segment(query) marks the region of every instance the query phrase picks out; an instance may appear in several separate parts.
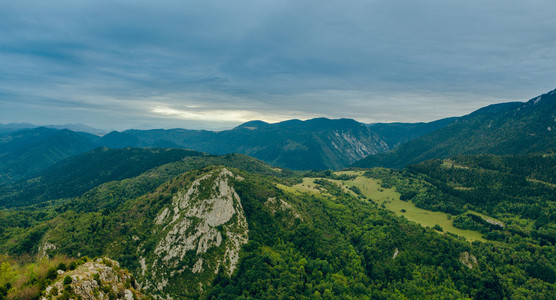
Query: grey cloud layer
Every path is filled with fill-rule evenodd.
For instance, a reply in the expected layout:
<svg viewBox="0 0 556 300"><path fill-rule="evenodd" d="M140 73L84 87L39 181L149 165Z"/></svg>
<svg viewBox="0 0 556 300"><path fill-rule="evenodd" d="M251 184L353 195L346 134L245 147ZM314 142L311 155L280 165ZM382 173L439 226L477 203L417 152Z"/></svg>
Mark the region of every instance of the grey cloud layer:
<svg viewBox="0 0 556 300"><path fill-rule="evenodd" d="M144 124L159 127L175 126L195 128L233 126L245 118L257 117L268 120L292 117L303 118L321 116L354 118L364 121L421 121L462 114L492 102L523 100L554 88L554 67L556 62L556 5L551 1L343 1L52 1L3 1L0 13L0 103L4 108L0 114L0 122L24 121L42 123L81 121L96 126L106 126L106 119L112 119L115 127L126 127ZM225 114L218 126L210 113Z"/></svg>

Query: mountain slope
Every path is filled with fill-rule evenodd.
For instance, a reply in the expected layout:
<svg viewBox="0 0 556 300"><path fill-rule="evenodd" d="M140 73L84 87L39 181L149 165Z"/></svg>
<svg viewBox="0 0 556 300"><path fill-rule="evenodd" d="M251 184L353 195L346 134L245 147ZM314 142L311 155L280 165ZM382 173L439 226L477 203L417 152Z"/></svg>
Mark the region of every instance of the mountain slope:
<svg viewBox="0 0 556 300"><path fill-rule="evenodd" d="M62 130L51 129L40 127L39 128L27 129L0 136L0 184L12 181L16 181L36 174L53 164L71 156L92 150L96 147L95 141L99 138L91 134L70 131L66 129Z"/></svg>
<svg viewBox="0 0 556 300"><path fill-rule="evenodd" d="M110 133L99 141L102 145L113 147L137 146L142 147L181 147L214 154L241 153L260 159L270 164L291 169L337 169L342 168L370 154L385 152L389 147L379 136L366 126L353 120L346 119L334 120L320 118L305 121L291 120L273 124L257 121L248 122L233 129L219 132L177 129L167 130L129 130L121 133L117 132Z"/></svg>
<svg viewBox="0 0 556 300"><path fill-rule="evenodd" d="M332 178L311 178L314 188L307 188L307 177L301 181L297 174L274 169L244 155L228 155L220 157L187 157L183 160L161 166L132 178L104 183L78 198L40 208L0 211L0 253L83 256L104 256L115 259L132 272L145 293L164 298L252 298L257 299L280 298L456 298L496 299L511 298L550 298L556 291L554 284L555 250L551 241L527 234L506 230L496 233L509 237L496 243L468 243L462 239L414 224L380 207L378 203L356 194L357 189L347 189L343 178L351 178L343 173L320 172ZM384 174L382 190L376 189L387 202L399 197L392 187L387 188L388 176L399 176L410 185L418 183L410 175L395 171L380 169L369 176ZM528 223L516 218L516 225ZM548 219L547 229L555 223Z"/></svg>
<svg viewBox="0 0 556 300"><path fill-rule="evenodd" d="M383 123L369 124L368 126L375 132L381 136L390 147L392 149L399 145L447 126L451 124L459 118L453 117L426 123Z"/></svg>
<svg viewBox="0 0 556 300"><path fill-rule="evenodd" d="M511 154L541 152L556 147L556 90L540 96L525 103L520 102L491 105L478 110L466 116L459 118L450 125L406 143L387 153L372 155L354 164L357 167L373 167L378 166L399 168L433 158L445 158L457 155L486 153L497 154Z"/></svg>
<svg viewBox="0 0 556 300"><path fill-rule="evenodd" d="M55 164L39 173L37 177L32 178L5 186L0 189L0 207L24 206L56 199L79 196L85 192L105 182L134 177L150 169L191 156L203 156L203 153L182 149L138 148L128 148L118 149L98 148L89 152L71 157Z"/></svg>

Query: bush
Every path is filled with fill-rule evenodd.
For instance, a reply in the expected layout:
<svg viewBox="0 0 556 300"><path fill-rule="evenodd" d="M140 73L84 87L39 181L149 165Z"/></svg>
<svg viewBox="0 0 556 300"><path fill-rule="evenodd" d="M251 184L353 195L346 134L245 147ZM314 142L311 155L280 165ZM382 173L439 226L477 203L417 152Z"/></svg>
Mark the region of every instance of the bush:
<svg viewBox="0 0 556 300"><path fill-rule="evenodd" d="M72 278L68 275L64 278L63 283L65 285L67 285L72 283Z"/></svg>
<svg viewBox="0 0 556 300"><path fill-rule="evenodd" d="M53 287L52 288L50 292L50 295L54 296L58 295L59 292L57 288L55 286Z"/></svg>
<svg viewBox="0 0 556 300"><path fill-rule="evenodd" d="M54 268L50 268L47 273L46 279L51 279L51 280L56 278L58 274L57 275L57 270Z"/></svg>
<svg viewBox="0 0 556 300"><path fill-rule="evenodd" d="M67 269L67 267L65 263L62 262L58 264L57 269L59 270L66 271Z"/></svg>

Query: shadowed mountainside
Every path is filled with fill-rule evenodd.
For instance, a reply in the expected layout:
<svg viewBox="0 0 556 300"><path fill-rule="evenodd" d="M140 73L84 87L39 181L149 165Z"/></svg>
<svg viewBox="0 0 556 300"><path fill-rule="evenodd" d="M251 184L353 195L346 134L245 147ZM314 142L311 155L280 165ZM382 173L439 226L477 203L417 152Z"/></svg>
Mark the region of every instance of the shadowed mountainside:
<svg viewBox="0 0 556 300"><path fill-rule="evenodd" d="M542 152L556 147L556 90L524 102L516 102L491 105L480 109L470 114L455 120L452 124L403 144L389 152L370 156L354 164L357 167L385 167L400 168L433 158L447 158L453 156L465 154L513 154Z"/></svg>

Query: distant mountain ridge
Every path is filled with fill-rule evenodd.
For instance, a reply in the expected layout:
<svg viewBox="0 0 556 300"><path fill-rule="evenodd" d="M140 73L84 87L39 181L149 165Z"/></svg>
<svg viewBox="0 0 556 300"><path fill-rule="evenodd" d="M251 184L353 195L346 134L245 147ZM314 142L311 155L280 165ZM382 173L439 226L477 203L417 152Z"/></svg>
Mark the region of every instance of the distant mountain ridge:
<svg viewBox="0 0 556 300"><path fill-rule="evenodd" d="M447 158L453 156L465 154L517 154L547 151L556 147L556 90L547 93L534 98L526 102L514 102L490 105L457 119L452 123L442 128L408 142L389 152L370 156L354 164L357 167L381 167L402 168L408 165L435 158Z"/></svg>
<svg viewBox="0 0 556 300"><path fill-rule="evenodd" d="M99 141L101 145L114 148L127 147L181 147L214 154L240 153L252 156L273 165L293 169L340 169L370 154L379 153L389 150L390 146L380 136L363 124L350 119L342 119L334 120L323 118L317 118L305 121L297 120L290 120L271 124L260 121L251 121L238 126L232 129L218 132L202 130L168 129L138 130L129 130L122 132L112 132L102 137Z"/></svg>
<svg viewBox="0 0 556 300"><path fill-rule="evenodd" d="M13 132L24 129L30 129L42 127L46 128L59 129L67 129L73 131L90 133L96 135L102 135L108 132L102 129L94 128L80 123L70 124L69 123L60 125L37 125L29 123L8 123L6 124L0 124L0 134Z"/></svg>
<svg viewBox="0 0 556 300"><path fill-rule="evenodd" d="M216 155L239 153L251 156L274 166L297 170L341 169L348 166L367 167L381 166L398 168L433 158L445 158L456 155L489 153L494 154L506 154L540 152L556 147L556 91L532 99L528 103L516 102L491 105L459 118L448 118L428 123L398 123L366 125L350 119L333 119L319 118L307 120L289 120L277 123L268 123L261 121L250 121L229 130L219 131L176 129L128 130L122 132L114 131L101 137L90 133L41 127L12 131L7 128L14 125L0 125L0 185L35 176L44 169L66 158L93 150L98 147L120 148L133 147L184 148Z"/></svg>
<svg viewBox="0 0 556 300"><path fill-rule="evenodd" d="M425 123L403 123L399 122L389 123L377 123L368 125L372 130L384 138L387 143L392 148L409 141L429 133L442 128L451 124L459 118L456 117L447 118Z"/></svg>
<svg viewBox="0 0 556 300"><path fill-rule="evenodd" d="M97 147L98 136L81 132L75 132L65 129L61 130L39 127L39 128L19 130L13 133L0 136L0 184L11 181L16 181L35 174L55 163L72 156L89 151Z"/></svg>

